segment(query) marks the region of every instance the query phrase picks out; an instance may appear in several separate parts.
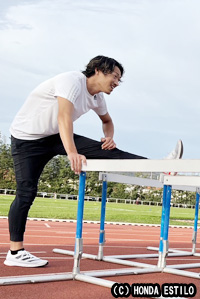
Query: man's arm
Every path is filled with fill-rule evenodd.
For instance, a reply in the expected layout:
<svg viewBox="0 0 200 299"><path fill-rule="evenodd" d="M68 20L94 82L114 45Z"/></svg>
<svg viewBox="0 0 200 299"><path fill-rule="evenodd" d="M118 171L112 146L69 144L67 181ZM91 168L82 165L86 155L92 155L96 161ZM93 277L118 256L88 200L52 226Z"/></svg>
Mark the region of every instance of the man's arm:
<svg viewBox="0 0 200 299"><path fill-rule="evenodd" d="M103 142L102 147L102 149L106 150L110 150L116 148L116 145L113 139L114 133L114 126L111 118L108 112L104 115L99 115L99 116L102 121L103 126L103 130L105 137L100 139Z"/></svg>
<svg viewBox="0 0 200 299"><path fill-rule="evenodd" d="M77 174L81 173L82 162L86 164L86 160L85 156L78 154L74 141L73 136L73 125L72 116L74 109L74 108L73 104L69 101L61 97L57 97L59 110L58 108L58 121L59 131L62 142L67 154L71 164L71 169Z"/></svg>

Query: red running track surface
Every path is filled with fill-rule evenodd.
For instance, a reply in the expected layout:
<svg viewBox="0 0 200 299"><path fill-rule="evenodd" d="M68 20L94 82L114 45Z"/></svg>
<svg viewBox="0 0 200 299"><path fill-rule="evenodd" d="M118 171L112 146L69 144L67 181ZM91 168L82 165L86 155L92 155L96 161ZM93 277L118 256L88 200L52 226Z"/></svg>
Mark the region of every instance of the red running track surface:
<svg viewBox="0 0 200 299"><path fill-rule="evenodd" d="M49 260L49 265L43 268L31 268L9 267L3 264L9 245L9 239L7 219L0 219L0 276L3 277L67 272L71 272L73 267L73 257L51 252L55 248L74 250L75 239L76 223L72 222L39 221L28 220L25 238L25 249L42 258ZM0 286L1 299L55 299L73 299L77 298L82 299L93 298L97 299L104 298L114 298L111 293L111 289L78 281L66 281L30 284L4 286ZM160 227L128 225L117 225L105 224L106 236L106 242L104 250L104 255L131 254L152 253L145 248L148 246L159 246ZM131 284L136 283L157 283L161 285L165 283L194 283L197 288L197 294L194 298L200 298L200 288L199 280L165 273L155 273L153 274L147 274L120 276L110 277L105 279L118 282ZM170 248L186 250L191 251L192 245L192 236L193 230L190 228L169 228L169 242ZM83 248L84 252L97 255L98 250L98 245L99 225L84 223L83 228ZM86 259L82 259L80 265L81 271L111 269L128 268L120 265ZM171 257L167 258L167 264L175 264L182 263L187 264L200 262L200 257L186 256L184 257ZM135 260L134 261L157 265L157 258ZM199 244L200 238L198 235L197 242L197 252L200 252L200 248ZM199 269L190 269L186 271L199 272Z"/></svg>

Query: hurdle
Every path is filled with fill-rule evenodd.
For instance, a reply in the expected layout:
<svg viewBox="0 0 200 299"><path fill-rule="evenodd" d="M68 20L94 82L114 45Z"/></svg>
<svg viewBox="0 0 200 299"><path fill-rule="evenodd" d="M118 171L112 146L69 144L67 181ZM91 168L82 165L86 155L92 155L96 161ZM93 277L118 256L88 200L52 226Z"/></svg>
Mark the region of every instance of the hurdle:
<svg viewBox="0 0 200 299"><path fill-rule="evenodd" d="M200 186L200 177L192 177L185 176L187 177L182 176L178 176L174 177L166 176L168 177L164 177L164 186L175 184L181 185L187 185L195 187L195 186ZM197 230L198 220L199 204L199 200L200 188L196 187L196 196L195 211L194 226L192 242L193 246L191 252L188 252L189 255L198 256L200 256L200 254L196 253L196 248ZM166 267L168 268L174 268L174 269L178 267L179 269L194 268L199 268L200 264L198 263L196 264L192 264L172 265ZM177 250L171 250L172 252L176 253L180 252ZM170 270L165 269L165 272L171 273ZM149 247L148 249L153 249L155 250L156 248ZM197 278L199 278L200 277L198 274ZM168 244L164 245L168 247ZM161 259L159 262L162 263ZM187 252L184 253L187 254Z"/></svg>
<svg viewBox="0 0 200 299"><path fill-rule="evenodd" d="M159 256L158 264L158 268L162 269L166 268L166 257L168 254L168 236L169 220L172 182L165 178L163 189L163 204L161 226L160 244L158 258ZM137 263L130 261L122 261L120 256L103 256L103 247L105 240L105 229L104 231L105 213L106 192L107 176L110 176L105 174L103 176L102 205L101 208L100 236L99 239L99 251L97 256L88 254L81 252L82 257L114 263L125 265L134 266L148 267L148 264L141 263ZM200 181L198 177L186 177L183 179L187 179L187 183L185 185L191 187L186 189L194 191L193 187L200 186ZM161 187L160 183L156 181L152 185L152 180L143 179L143 183L146 185ZM181 251L174 253L170 254L170 256L180 256L191 255L191 253ZM184 267L177 264L174 268L184 268L191 267L189 268L200 267L200 264L195 264L191 265L184 265ZM54 249L54 252L72 255L74 255L74 251L69 251ZM127 182L127 176L125 183L130 183L133 178L129 177L129 182ZM176 180L176 185L184 185L184 182L178 183ZM198 278L196 274L190 274L190 277L194 277ZM144 257L144 255L136 255L135 257L139 258ZM193 172L185 169L182 169L182 172ZM131 256L125 256L122 258L134 258ZM145 255L151 257L155 257L158 255ZM112 168L117 171L115 164ZM134 178L139 180L141 184L141 178ZM183 187L181 188L175 187L178 189L183 189ZM197 194L199 197L199 188ZM186 275L185 271L182 275ZM122 182L121 177L119 182ZM180 270L179 272L180 276L181 274ZM188 183L188 179L190 180Z"/></svg>
<svg viewBox="0 0 200 299"><path fill-rule="evenodd" d="M183 253L185 252L186 255L195 256L200 256L200 254L196 252L197 233L198 228L198 224L199 206L199 188L194 188L194 190L189 190L188 188L184 189L183 188L180 190L192 191L196 191L196 195L195 210L194 223L193 230L192 243L192 247L191 252L189 252L172 249L168 249L168 252L172 252L176 254L176 253L183 252ZM160 248L156 247L152 247L150 246L146 249L157 251Z"/></svg>
<svg viewBox="0 0 200 299"><path fill-rule="evenodd" d="M115 282L102 279L102 277L121 275L126 275L161 272L166 272L200 279L199 274L187 271L179 270L178 266L174 269L166 267L166 261L168 237L171 191L171 186L169 182L165 182L166 186L163 193L163 204L164 208L162 228L164 233L160 241L160 246L159 259L161 262L156 265L135 262L124 261L114 258L110 259L109 262L125 265L125 262L132 268L125 269L121 269L98 271L80 272L80 264L83 252L83 245L82 232L83 222L84 200L86 176L86 171L123 172L171 172L200 173L200 160L145 160L88 160L87 165L83 165L79 180L79 191L77 215L77 220L74 255L74 264L72 273L58 273L55 278L55 274L43 275L39 276L37 275L26 277L14 277L0 278L0 285L4 285L40 282L64 280L69 280L73 279L103 286L110 288ZM101 241L104 242L104 228L101 231Z"/></svg>
<svg viewBox="0 0 200 299"><path fill-rule="evenodd" d="M128 184L143 186L154 187L159 188L163 188L163 179L167 177L167 175L161 175L161 180L150 179L135 177L128 176L111 173L103 174L105 173L99 173L99 179L103 181L106 174L106 178L107 182L114 182ZM189 191L196 192L195 218L194 227L193 237L192 239L193 247L192 252L181 251L179 250L168 249L168 252L172 252L173 253L168 253L168 256L189 256L194 255L199 256L199 254L196 254L196 242L197 234L198 214L199 198L199 194L196 187L183 185L172 185L172 189L177 190ZM137 254L133 255L115 255L111 257L124 259L145 258L151 258L158 257L158 254ZM149 247L146 249L154 250L158 251L160 249L157 247ZM198 185L200 182L199 180L196 184ZM184 181L186 179L185 175L184 177ZM171 177L170 175L169 178Z"/></svg>
<svg viewBox="0 0 200 299"><path fill-rule="evenodd" d="M154 187L159 188L163 188L163 182L158 180L135 177L117 174L115 173L105 173L99 172L99 178L102 182L102 190L101 213L100 225L99 240L99 244L98 255L93 255L85 253L82 253L82 257L85 258L102 261L105 258L135 259L136 258L153 258L158 257L158 254L145 254L125 255L121 255L103 256L103 249L105 242L105 215L107 196L107 182L113 182L127 184L143 186ZM173 253L169 253L168 256L188 256L193 254L183 251L178 250ZM179 190L192 191L196 191L196 187L178 186L172 186L173 189ZM57 253L65 254L73 256L74 255L74 251L65 250L59 249L52 250ZM159 250L159 248L153 247L147 249L154 250ZM168 252L171 250L169 248Z"/></svg>
<svg viewBox="0 0 200 299"><path fill-rule="evenodd" d="M101 216L100 226L99 241L99 248L98 255L93 255L85 253L82 253L82 257L91 259L95 260L111 262L115 259L127 259L148 258L152 258L159 257L159 253L157 254L143 254L125 255L121 255L103 256L103 248L105 241L105 232L104 228L105 220L105 212L107 184L108 181L144 186L159 187L159 188L163 187L163 182L156 180L128 176L115 174L111 173L99 173L99 179L103 181L102 193ZM192 252L188 252L184 251L167 249L167 256L175 257L176 256L189 256L194 255L196 245L197 229L198 214L199 198L199 194L200 193L196 192L196 198L195 221L195 229L193 235L193 248ZM180 186L180 183L184 180L183 184L188 185L188 180L191 180L191 177L185 177L179 178L179 182L175 181L178 185L173 185L172 188L176 190L195 191L198 188L191 186ZM54 249L54 252L59 253L65 254L73 256L75 251L73 251ZM199 178L193 177L193 184L197 185L200 184ZM194 267L200 267L200 264L195 264ZM163 258L161 263L161 256L160 259L161 266L164 261ZM161 238L163 238L163 231L161 231ZM164 188L164 192L166 192L165 188L167 188L165 184ZM159 248L152 248L154 250L159 250ZM129 266L133 263L128 262ZM128 263L121 262L126 265ZM167 176L165 176L166 181ZM162 217L162 222L164 219ZM171 179L171 176L168 177ZM159 245L162 246L162 243Z"/></svg>
<svg viewBox="0 0 200 299"><path fill-rule="evenodd" d="M186 183L187 177L185 176L179 179L179 182L175 182L179 185L172 185L172 189L192 192L196 192L195 216L194 223L194 228L192 240L192 251L190 252L178 250L168 249L168 256L174 257L177 256L200 256L200 254L196 253L197 226L198 222L199 200L199 193L197 188L192 186L187 186ZM128 184L143 186L154 187L159 188L163 188L163 181L164 177L167 178L167 175L161 175L161 180L155 180L143 178L127 176L110 173L105 174L100 172L99 176L99 180L104 180L105 175L107 182L114 182ZM136 254L132 255L114 255L111 257L123 259L146 258L153 258L158 257L158 254ZM152 250L159 251L159 247L147 247L147 249ZM197 185L200 184L199 178L195 183L196 178L195 176L192 182ZM183 186L181 185L184 178ZM168 177L171 178L171 176ZM188 185L188 180L187 183Z"/></svg>
<svg viewBox="0 0 200 299"><path fill-rule="evenodd" d="M171 249L168 249L168 244L164 244L167 249L167 256L175 257L176 256L200 256L200 254L196 253L196 249L197 229L198 222L199 200L199 188L194 186L200 186L200 177L182 176L175 176L177 177L169 176L162 176L163 181L159 182L159 181L152 180L134 177L131 178L126 176L121 176L114 174L107 174L108 181L135 184L142 186L160 187L162 186L161 182L163 182L164 186L164 197L167 191L166 189L168 184L172 185L172 189L178 190L191 191L196 192L195 216L194 223L194 227L192 241L193 246L191 252L184 251ZM145 258L158 257L160 254L138 254L140 255L134 254L136 255L116 255L112 256L113 258L128 259L141 258ZM147 249L159 251L159 247L147 247ZM191 268L191 264L187 265L178 266L180 268ZM163 237L164 232L163 227L161 224L161 240ZM200 264L192 264L192 268L199 268ZM164 212L162 212L161 222L164 221ZM161 267L164 261L160 259L158 265L161 263ZM174 268L177 267L177 264L172 266L166 266ZM103 174L100 174L100 180L101 178ZM160 246L162 246L162 242L160 242ZM108 259L111 256L107 256Z"/></svg>

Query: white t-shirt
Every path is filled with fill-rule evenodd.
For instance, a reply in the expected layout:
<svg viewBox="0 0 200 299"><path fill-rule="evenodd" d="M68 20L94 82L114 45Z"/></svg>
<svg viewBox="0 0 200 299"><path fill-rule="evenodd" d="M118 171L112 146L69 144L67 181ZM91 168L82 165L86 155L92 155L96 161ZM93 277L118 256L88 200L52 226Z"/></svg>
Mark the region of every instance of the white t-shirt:
<svg viewBox="0 0 200 299"><path fill-rule="evenodd" d="M88 92L86 82L86 76L80 72L67 72L58 75L44 82L34 89L28 97L23 105L15 117L10 128L10 132L15 138L27 140L34 140L58 133L59 131L57 118L58 114L58 105L57 96L62 97L74 104L73 122L91 109L95 111L99 115L105 115L107 111L106 103L102 92L93 96Z"/></svg>

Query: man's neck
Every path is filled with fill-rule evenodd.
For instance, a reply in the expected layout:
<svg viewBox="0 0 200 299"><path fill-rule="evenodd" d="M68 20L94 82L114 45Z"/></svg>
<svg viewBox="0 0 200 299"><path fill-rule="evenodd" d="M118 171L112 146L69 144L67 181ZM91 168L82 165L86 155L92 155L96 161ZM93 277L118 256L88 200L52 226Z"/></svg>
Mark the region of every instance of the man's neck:
<svg viewBox="0 0 200 299"><path fill-rule="evenodd" d="M98 86L98 82L97 84L95 77L94 79L94 76L93 76L89 78L86 78L86 83L88 91L91 95L94 95L100 92L101 91Z"/></svg>

